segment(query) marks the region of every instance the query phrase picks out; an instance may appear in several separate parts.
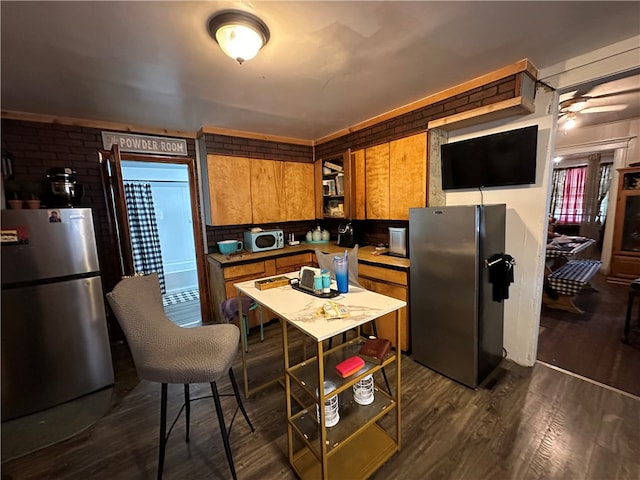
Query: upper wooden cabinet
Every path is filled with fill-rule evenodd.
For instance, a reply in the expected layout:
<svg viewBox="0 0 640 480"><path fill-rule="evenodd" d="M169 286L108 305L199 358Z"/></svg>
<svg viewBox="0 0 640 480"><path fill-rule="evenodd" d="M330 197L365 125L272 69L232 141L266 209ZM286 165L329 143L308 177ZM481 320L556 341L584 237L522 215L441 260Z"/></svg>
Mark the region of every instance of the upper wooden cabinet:
<svg viewBox="0 0 640 480"><path fill-rule="evenodd" d="M382 144L370 147L365 150L365 197L366 219L390 219L389 200L389 143Z"/></svg>
<svg viewBox="0 0 640 480"><path fill-rule="evenodd" d="M365 214L365 219L383 219L408 220L408 208L427 206L427 181L426 132L388 142L387 143L367 148L364 153L364 187L358 190L357 196L364 189L365 205L366 209ZM358 165L362 160L353 158L354 165Z"/></svg>
<svg viewBox="0 0 640 480"><path fill-rule="evenodd" d="M426 132L393 141L390 144L389 175L389 213L391 219L408 219L409 208L420 207L425 207L427 203L427 181Z"/></svg>
<svg viewBox="0 0 640 480"><path fill-rule="evenodd" d="M318 160L315 164L316 202L316 218L352 218L351 207L352 190L351 163L351 154L349 149L341 156Z"/></svg>
<svg viewBox="0 0 640 480"><path fill-rule="evenodd" d="M211 225L252 224L251 195L251 178L249 174L252 160L246 158L217 155L207 155L207 163L209 196L211 216Z"/></svg>
<svg viewBox="0 0 640 480"><path fill-rule="evenodd" d="M207 166L210 208L211 212L211 224L216 226L223 225L255 224L314 219L314 167L312 163L275 161L218 155L207 155Z"/></svg>
<svg viewBox="0 0 640 480"><path fill-rule="evenodd" d="M351 177L350 181L351 185L351 216L353 219L362 220L366 219L366 212L365 199L366 195L365 184L365 149L361 149L351 153Z"/></svg>
<svg viewBox="0 0 640 480"><path fill-rule="evenodd" d="M285 217L287 221L304 220L313 219L315 215L314 202L314 165L310 163L294 162L280 162L284 164L284 179Z"/></svg>
<svg viewBox="0 0 640 480"><path fill-rule="evenodd" d="M252 223L256 224L263 223L272 223L285 220L284 162L269 160L251 160L251 197Z"/></svg>

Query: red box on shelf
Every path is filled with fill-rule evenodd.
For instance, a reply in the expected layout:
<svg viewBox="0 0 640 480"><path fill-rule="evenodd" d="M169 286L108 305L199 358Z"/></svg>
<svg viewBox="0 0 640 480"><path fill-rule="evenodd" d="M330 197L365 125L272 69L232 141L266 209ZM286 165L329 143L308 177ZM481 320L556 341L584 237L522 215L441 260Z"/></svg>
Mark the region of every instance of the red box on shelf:
<svg viewBox="0 0 640 480"><path fill-rule="evenodd" d="M365 363L363 359L358 356L352 356L336 365L336 371L343 379L357 372L363 367Z"/></svg>

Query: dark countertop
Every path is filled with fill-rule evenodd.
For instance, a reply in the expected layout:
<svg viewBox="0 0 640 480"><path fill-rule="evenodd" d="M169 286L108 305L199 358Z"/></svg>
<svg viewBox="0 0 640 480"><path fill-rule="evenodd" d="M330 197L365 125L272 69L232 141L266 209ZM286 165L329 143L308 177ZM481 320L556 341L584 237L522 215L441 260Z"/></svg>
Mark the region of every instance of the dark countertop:
<svg viewBox="0 0 640 480"><path fill-rule="evenodd" d="M345 247L338 247L334 241L322 244L310 244L303 242L299 245L293 246L286 245L285 248L255 253L243 251L238 254L224 255L219 253L209 254L208 257L218 262L224 266L230 266L236 264L243 264L277 257L293 255L306 252L313 252L317 248L321 251L327 253L339 253L344 251ZM377 250L374 246L365 246L358 249L358 262L378 266L400 270L408 270L410 265L410 259L386 255L376 255L372 254Z"/></svg>

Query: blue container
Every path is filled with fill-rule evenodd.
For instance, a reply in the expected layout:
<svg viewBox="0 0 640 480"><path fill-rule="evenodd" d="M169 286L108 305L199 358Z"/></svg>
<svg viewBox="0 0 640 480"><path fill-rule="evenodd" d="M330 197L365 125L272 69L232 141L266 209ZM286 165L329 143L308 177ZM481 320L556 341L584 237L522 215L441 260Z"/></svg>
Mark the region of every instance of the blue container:
<svg viewBox="0 0 640 480"><path fill-rule="evenodd" d="M333 259L335 275L336 275L337 291L340 293L348 293L348 285L349 281L348 276L348 258L345 256L335 256Z"/></svg>

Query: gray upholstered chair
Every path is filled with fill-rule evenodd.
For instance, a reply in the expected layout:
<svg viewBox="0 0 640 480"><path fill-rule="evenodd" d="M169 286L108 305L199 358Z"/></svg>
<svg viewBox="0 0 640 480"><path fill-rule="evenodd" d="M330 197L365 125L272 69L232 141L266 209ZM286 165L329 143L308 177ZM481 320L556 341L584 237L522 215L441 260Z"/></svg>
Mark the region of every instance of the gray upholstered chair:
<svg viewBox="0 0 640 480"><path fill-rule="evenodd" d="M189 383L209 383L217 414L226 456L234 479L236 475L229 442L229 434L239 408L251 430L254 431L243 405L231 366L239 348L239 330L234 324L220 324L191 328L183 328L176 325L165 315L157 273L152 275L123 278L106 297L125 334L139 378L161 384L161 409L159 454L157 478L161 480L166 444L175 421L167 433L166 426L167 400L167 384L184 384L185 403L177 416L184 410L186 419L186 441L189 442L190 393ZM216 383L226 372L229 376L237 406L228 430L226 426L219 396L228 396L232 394L219 394Z"/></svg>

